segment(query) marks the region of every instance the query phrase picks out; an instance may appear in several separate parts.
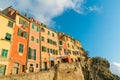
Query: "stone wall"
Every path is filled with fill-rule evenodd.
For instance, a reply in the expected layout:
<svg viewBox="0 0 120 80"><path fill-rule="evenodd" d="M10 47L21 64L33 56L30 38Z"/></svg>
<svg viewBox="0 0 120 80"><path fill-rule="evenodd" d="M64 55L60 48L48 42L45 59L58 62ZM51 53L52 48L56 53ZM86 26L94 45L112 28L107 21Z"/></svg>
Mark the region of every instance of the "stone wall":
<svg viewBox="0 0 120 80"><path fill-rule="evenodd" d="M58 65L56 65L53 69L52 67L49 71L45 71L37 73L32 73L20 75L16 75L6 76L0 77L0 80L84 80L84 78L81 67L80 63L63 63Z"/></svg>
<svg viewBox="0 0 120 80"><path fill-rule="evenodd" d="M68 63L64 64L60 64L57 68L58 68L57 71L57 76L56 80L84 80L84 74L83 76L82 69L80 63L73 63L69 64Z"/></svg>
<svg viewBox="0 0 120 80"><path fill-rule="evenodd" d="M37 73L32 73L20 75L14 75L8 76L0 77L0 80L53 80L54 74L54 70L51 69L51 70Z"/></svg>

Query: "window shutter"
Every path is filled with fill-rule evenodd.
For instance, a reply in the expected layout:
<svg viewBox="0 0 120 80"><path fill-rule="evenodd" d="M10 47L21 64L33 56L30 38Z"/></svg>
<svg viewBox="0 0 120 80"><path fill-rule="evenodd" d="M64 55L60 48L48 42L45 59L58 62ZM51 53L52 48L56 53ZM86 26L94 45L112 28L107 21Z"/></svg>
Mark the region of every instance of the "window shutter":
<svg viewBox="0 0 120 80"><path fill-rule="evenodd" d="M36 60L36 50L34 48L34 60Z"/></svg>
<svg viewBox="0 0 120 80"><path fill-rule="evenodd" d="M8 40L11 40L11 34L7 33L6 32L6 37L4 37Z"/></svg>
<svg viewBox="0 0 120 80"><path fill-rule="evenodd" d="M32 29L34 29L34 24L32 24Z"/></svg>
<svg viewBox="0 0 120 80"><path fill-rule="evenodd" d="M31 48L29 46L28 55L28 59L31 59Z"/></svg>
<svg viewBox="0 0 120 80"><path fill-rule="evenodd" d="M20 17L19 19L19 24L22 24L23 22L23 21Z"/></svg>
<svg viewBox="0 0 120 80"><path fill-rule="evenodd" d="M27 38L27 32L24 32L23 35L24 38Z"/></svg>
<svg viewBox="0 0 120 80"><path fill-rule="evenodd" d="M9 21L8 24L8 26L12 28L13 26L13 22Z"/></svg>
<svg viewBox="0 0 120 80"><path fill-rule="evenodd" d="M18 36L21 36L21 30L22 29L18 28Z"/></svg>

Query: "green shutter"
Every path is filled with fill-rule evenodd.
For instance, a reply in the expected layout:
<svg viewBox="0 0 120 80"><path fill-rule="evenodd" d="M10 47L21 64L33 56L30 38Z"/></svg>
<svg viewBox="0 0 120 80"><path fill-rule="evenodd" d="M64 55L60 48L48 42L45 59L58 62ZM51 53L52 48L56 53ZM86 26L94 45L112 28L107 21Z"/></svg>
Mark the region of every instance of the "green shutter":
<svg viewBox="0 0 120 80"><path fill-rule="evenodd" d="M28 55L28 59L31 59L31 48L29 46Z"/></svg>
<svg viewBox="0 0 120 80"><path fill-rule="evenodd" d="M50 38L50 44L54 43L53 42Z"/></svg>
<svg viewBox="0 0 120 80"><path fill-rule="evenodd" d="M23 49L24 45L23 44L19 44L19 52L23 53Z"/></svg>
<svg viewBox="0 0 120 80"><path fill-rule="evenodd" d="M34 60L36 60L36 50L34 48Z"/></svg>
<svg viewBox="0 0 120 80"><path fill-rule="evenodd" d="M2 57L7 57L8 51L9 50L3 49L2 50Z"/></svg>
<svg viewBox="0 0 120 80"><path fill-rule="evenodd" d="M18 33L17 31L18 36L21 36L21 32L22 32L20 28L18 28Z"/></svg>
<svg viewBox="0 0 120 80"><path fill-rule="evenodd" d="M13 26L13 22L9 21L8 24L8 26L12 28Z"/></svg>
<svg viewBox="0 0 120 80"><path fill-rule="evenodd" d="M44 41L44 37L42 35L42 41Z"/></svg>
<svg viewBox="0 0 120 80"><path fill-rule="evenodd" d="M48 51L49 54L49 48L47 49Z"/></svg>
<svg viewBox="0 0 120 80"><path fill-rule="evenodd" d="M39 27L38 28L37 26L36 31L39 32Z"/></svg>
<svg viewBox="0 0 120 80"><path fill-rule="evenodd" d="M34 41L34 36L31 36L31 41Z"/></svg>
<svg viewBox="0 0 120 80"><path fill-rule="evenodd" d="M56 55L58 55L58 51L56 49Z"/></svg>
<svg viewBox="0 0 120 80"><path fill-rule="evenodd" d="M50 49L50 53L52 53L52 49Z"/></svg>
<svg viewBox="0 0 120 80"><path fill-rule="evenodd" d="M27 32L24 32L23 35L24 38L27 38Z"/></svg>
<svg viewBox="0 0 120 80"><path fill-rule="evenodd" d="M6 39L7 40L11 40L11 34L7 33L6 34L5 40Z"/></svg>
<svg viewBox="0 0 120 80"><path fill-rule="evenodd" d="M23 21L20 17L19 20L19 24L23 24Z"/></svg>
<svg viewBox="0 0 120 80"><path fill-rule="evenodd" d="M62 45L62 41L59 41L59 44Z"/></svg>
<svg viewBox="0 0 120 80"><path fill-rule="evenodd" d="M36 43L39 43L39 39L36 39Z"/></svg>
<svg viewBox="0 0 120 80"><path fill-rule="evenodd" d="M48 35L50 35L50 31L48 31Z"/></svg>
<svg viewBox="0 0 120 80"><path fill-rule="evenodd" d="M32 29L34 29L34 24L32 24Z"/></svg>
<svg viewBox="0 0 120 80"><path fill-rule="evenodd" d="M54 37L54 33L52 33L53 38Z"/></svg>

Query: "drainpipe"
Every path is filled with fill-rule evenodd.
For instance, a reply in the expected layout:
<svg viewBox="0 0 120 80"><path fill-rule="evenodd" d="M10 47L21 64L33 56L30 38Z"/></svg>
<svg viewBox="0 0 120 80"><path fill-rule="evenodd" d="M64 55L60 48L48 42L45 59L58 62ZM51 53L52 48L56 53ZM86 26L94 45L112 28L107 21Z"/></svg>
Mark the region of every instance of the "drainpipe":
<svg viewBox="0 0 120 80"><path fill-rule="evenodd" d="M28 37L27 42L27 46L26 59L26 68L29 66L27 66L28 62L28 54L29 46L29 42L30 30L30 21L29 23L28 30L28 34L27 39ZM27 69L25 69L25 70L26 70Z"/></svg>
<svg viewBox="0 0 120 80"><path fill-rule="evenodd" d="M39 39L40 43L39 44L40 56L40 72L42 69L42 62L41 49L41 26L40 24L39 31Z"/></svg>

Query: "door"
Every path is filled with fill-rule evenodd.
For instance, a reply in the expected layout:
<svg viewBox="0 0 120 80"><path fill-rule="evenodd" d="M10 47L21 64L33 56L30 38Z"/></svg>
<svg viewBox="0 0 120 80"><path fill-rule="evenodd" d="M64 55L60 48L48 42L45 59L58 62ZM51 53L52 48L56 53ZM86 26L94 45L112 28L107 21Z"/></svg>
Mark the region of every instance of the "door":
<svg viewBox="0 0 120 80"><path fill-rule="evenodd" d="M51 67L54 66L54 61L51 61Z"/></svg>
<svg viewBox="0 0 120 80"><path fill-rule="evenodd" d="M5 74L6 66L0 66L0 76L6 75Z"/></svg>
<svg viewBox="0 0 120 80"><path fill-rule="evenodd" d="M46 71L47 69L47 62L44 62L44 67Z"/></svg>
<svg viewBox="0 0 120 80"><path fill-rule="evenodd" d="M12 73L13 74L18 74L19 69L16 67L14 67Z"/></svg>

